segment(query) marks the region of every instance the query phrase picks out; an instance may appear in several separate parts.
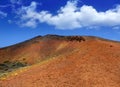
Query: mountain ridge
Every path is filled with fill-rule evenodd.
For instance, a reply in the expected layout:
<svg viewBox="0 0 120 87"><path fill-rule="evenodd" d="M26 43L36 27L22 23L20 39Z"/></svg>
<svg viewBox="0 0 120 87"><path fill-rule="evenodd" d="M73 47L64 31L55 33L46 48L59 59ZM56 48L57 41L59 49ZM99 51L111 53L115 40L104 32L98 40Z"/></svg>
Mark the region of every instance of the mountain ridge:
<svg viewBox="0 0 120 87"><path fill-rule="evenodd" d="M54 39L53 37L63 38L68 37L76 37L74 36L80 37L84 37L90 39L96 39L109 41L113 42L120 43L120 41L117 41L104 38L96 36L92 36L82 35L83 36L79 35L70 35L66 36L62 35L50 34L48 34L43 36L39 35L34 37L27 40L25 40L21 42L8 46L4 47L1 47L0 50L3 49L17 45L28 42L29 41L39 39L49 38L53 38Z"/></svg>
<svg viewBox="0 0 120 87"><path fill-rule="evenodd" d="M7 66L12 65L16 70L16 66L18 67L25 66L25 68L21 68L18 70L13 71L9 73L9 72L2 77L0 77L0 86L3 87L49 87L100 87L119 87L120 85L120 78L119 80L120 72L120 43L99 38L95 37L79 36L68 36L62 37L64 36L49 35L45 35L47 36L39 36L29 40L21 44L20 42L20 44L5 48L0 50L0 67L2 64L2 66L7 64ZM6 69L4 70L8 70L10 69ZM5 67L8 68L10 67Z"/></svg>

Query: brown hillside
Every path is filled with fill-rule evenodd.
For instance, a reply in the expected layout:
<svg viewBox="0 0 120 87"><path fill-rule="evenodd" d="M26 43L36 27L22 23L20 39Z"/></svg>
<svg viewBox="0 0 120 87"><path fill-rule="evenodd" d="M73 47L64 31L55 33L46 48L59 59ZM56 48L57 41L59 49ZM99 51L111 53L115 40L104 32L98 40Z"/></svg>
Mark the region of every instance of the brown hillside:
<svg viewBox="0 0 120 87"><path fill-rule="evenodd" d="M7 76L3 77L1 77L0 82L0 87L120 87L120 43L103 39L97 37L79 36L63 36L51 35L47 35L43 37L40 36L27 41L23 43L12 46L5 48L0 49L0 62L2 63L9 60L14 61L18 60L16 61L26 62L31 66L21 69L18 70L11 73Z"/></svg>
<svg viewBox="0 0 120 87"><path fill-rule="evenodd" d="M32 39L19 44L17 44L13 46L8 47L0 49L0 61L1 59L0 63L1 63L5 61L12 60L10 61L15 61L17 60L29 63L29 64L33 64L49 58L53 56L55 56L59 55L64 52L69 51L76 47L74 47L70 46L72 47L68 48L69 45L66 44L70 44L70 42L74 41L79 42L84 41L84 38L80 36L68 36L68 37L53 35L47 35L42 37L40 36L36 37ZM63 46L61 45L67 45L61 49L57 50L59 46Z"/></svg>

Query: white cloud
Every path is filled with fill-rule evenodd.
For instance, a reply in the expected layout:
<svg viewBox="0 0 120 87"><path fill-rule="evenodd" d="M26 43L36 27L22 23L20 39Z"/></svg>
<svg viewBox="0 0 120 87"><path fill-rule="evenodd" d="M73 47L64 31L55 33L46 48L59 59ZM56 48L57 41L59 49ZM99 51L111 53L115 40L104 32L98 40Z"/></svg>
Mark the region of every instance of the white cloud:
<svg viewBox="0 0 120 87"><path fill-rule="evenodd" d="M6 17L7 15L7 13L0 11L0 18Z"/></svg>
<svg viewBox="0 0 120 87"><path fill-rule="evenodd" d="M20 0L11 0L9 1L13 4L21 4L22 1Z"/></svg>
<svg viewBox="0 0 120 87"><path fill-rule="evenodd" d="M43 10L38 12L36 9L37 5L37 3L36 2L32 2L30 6L24 7L24 6L19 10L18 14L20 14L21 21L21 25L24 26L31 27L35 27L40 23L46 23L50 25L52 25L59 29L73 29L85 27L98 27L107 26L109 27L120 26L120 19L119 21L120 15L120 5L119 5L115 8L114 9L110 9L104 12L98 12L95 8L91 6L83 5L82 7L78 7L77 5L77 1L68 1L66 5L62 7L57 11L57 15L55 15L47 11L45 11Z"/></svg>

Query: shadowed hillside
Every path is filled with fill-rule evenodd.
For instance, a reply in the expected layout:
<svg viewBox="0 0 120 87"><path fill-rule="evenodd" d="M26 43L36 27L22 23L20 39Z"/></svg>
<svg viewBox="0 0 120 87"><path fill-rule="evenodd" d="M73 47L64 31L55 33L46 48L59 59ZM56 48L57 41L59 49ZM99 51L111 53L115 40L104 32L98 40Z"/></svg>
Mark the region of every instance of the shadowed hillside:
<svg viewBox="0 0 120 87"><path fill-rule="evenodd" d="M32 39L19 44L14 45L9 47L3 48L0 49L0 62L1 64L7 61L14 63L17 61L22 65L22 64L26 64L25 67L27 64L27 67L21 68L12 72L7 74L7 75L0 78L0 87L120 87L120 77L119 79L120 73L120 42L117 42L91 36L65 36L51 35L48 35L44 36L39 36Z"/></svg>

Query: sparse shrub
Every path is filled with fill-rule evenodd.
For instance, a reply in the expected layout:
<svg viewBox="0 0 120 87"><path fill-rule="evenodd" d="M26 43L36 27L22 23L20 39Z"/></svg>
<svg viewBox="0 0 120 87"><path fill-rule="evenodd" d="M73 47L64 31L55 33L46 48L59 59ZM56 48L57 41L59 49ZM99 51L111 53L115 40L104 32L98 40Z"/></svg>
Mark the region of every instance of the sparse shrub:
<svg viewBox="0 0 120 87"><path fill-rule="evenodd" d="M111 44L110 47L113 47Z"/></svg>
<svg viewBox="0 0 120 87"><path fill-rule="evenodd" d="M4 63L10 63L10 61L4 61Z"/></svg>
<svg viewBox="0 0 120 87"><path fill-rule="evenodd" d="M70 41L77 41L82 42L80 41L85 41L85 38L81 36L70 36L65 38Z"/></svg>
<svg viewBox="0 0 120 87"><path fill-rule="evenodd" d="M15 66L19 67L23 67L27 65L25 63L17 62L16 61Z"/></svg>
<svg viewBox="0 0 120 87"><path fill-rule="evenodd" d="M27 66L27 63L25 63L17 61L15 62L5 61L1 64L0 65L0 73L3 73L12 71L21 67L23 67Z"/></svg>
<svg viewBox="0 0 120 87"><path fill-rule="evenodd" d="M23 62L24 61L27 59L23 58Z"/></svg>

